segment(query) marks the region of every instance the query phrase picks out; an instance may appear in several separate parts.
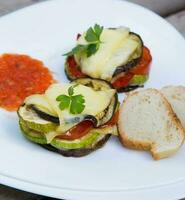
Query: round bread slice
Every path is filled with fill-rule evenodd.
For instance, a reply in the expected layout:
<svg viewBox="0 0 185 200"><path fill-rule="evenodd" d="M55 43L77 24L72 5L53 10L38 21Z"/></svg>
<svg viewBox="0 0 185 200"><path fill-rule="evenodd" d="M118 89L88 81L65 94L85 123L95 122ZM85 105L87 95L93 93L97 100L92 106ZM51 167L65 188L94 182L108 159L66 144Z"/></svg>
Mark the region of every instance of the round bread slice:
<svg viewBox="0 0 185 200"><path fill-rule="evenodd" d="M161 91L163 94L167 99L171 105L174 111L175 112L184 128L185 130L185 87L181 86L167 86L163 88L162 89Z"/></svg>
<svg viewBox="0 0 185 200"><path fill-rule="evenodd" d="M176 153L183 143L185 135L184 130L179 120L166 99L158 90L152 89L148 89L135 92L129 94L121 106L119 120L118 122L119 136L121 143L126 147L134 149L143 150L147 150L151 152L153 158L157 160L163 158L168 157L173 154Z"/></svg>

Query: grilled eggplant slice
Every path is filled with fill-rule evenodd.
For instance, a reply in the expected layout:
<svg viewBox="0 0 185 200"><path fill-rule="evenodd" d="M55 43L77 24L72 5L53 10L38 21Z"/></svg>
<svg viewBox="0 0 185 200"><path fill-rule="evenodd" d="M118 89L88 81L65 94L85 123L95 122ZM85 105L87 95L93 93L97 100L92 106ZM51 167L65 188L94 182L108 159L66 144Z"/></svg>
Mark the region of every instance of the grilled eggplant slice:
<svg viewBox="0 0 185 200"><path fill-rule="evenodd" d="M55 116L51 115L45 111L44 111L35 105L33 105L32 104L31 109L36 112L38 116L39 116L43 119L51 122L57 124L59 124L59 118Z"/></svg>
<svg viewBox="0 0 185 200"><path fill-rule="evenodd" d="M89 115L84 118L86 119L90 119L94 122L94 126L97 127L101 126L108 122L111 119L115 112L116 106L117 108L118 100L118 96L116 92L113 98L112 98L108 107L103 111L96 116L93 116ZM97 91L102 90L104 90L112 88L111 84L104 80L98 79L85 78L81 78L74 81L75 83L84 85L92 88Z"/></svg>
<svg viewBox="0 0 185 200"><path fill-rule="evenodd" d="M33 107L34 110L39 111L45 113L46 113L51 116L53 117L57 117L57 114L50 105L48 101L44 95L40 94L35 94L30 96L25 99L25 104L31 107Z"/></svg>
<svg viewBox="0 0 185 200"><path fill-rule="evenodd" d="M41 146L49 150L60 154L66 157L80 157L85 156L103 147L109 139L111 136L109 133L108 135L104 135L101 139L102 140L98 140L95 144L94 142L93 146L84 148L76 149L71 149L59 148L59 149L54 147L50 145L43 145Z"/></svg>

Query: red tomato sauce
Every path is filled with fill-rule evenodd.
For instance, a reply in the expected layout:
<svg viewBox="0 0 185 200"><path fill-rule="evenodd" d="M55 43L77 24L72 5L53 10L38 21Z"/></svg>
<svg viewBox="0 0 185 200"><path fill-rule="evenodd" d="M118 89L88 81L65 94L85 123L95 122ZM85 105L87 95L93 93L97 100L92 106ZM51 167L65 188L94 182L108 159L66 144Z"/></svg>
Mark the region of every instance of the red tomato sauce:
<svg viewBox="0 0 185 200"><path fill-rule="evenodd" d="M41 61L32 58L26 55L10 54L3 54L0 58L0 106L5 109L9 111L16 111L23 102L25 97L29 96L33 94L43 93L48 87L48 86L54 82L53 78L50 71L44 65Z"/></svg>

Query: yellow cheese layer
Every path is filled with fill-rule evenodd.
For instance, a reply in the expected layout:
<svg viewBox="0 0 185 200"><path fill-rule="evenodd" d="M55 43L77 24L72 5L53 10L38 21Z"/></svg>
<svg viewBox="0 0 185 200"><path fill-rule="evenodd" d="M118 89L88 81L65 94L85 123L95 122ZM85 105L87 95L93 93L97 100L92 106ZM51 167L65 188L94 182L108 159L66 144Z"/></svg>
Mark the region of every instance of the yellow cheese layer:
<svg viewBox="0 0 185 200"><path fill-rule="evenodd" d="M60 126L58 130L64 132L74 126L74 124L78 124L80 120L81 122L83 118L83 117L87 115L91 115L95 116L99 113L106 109L110 103L111 100L115 93L115 89L110 89L102 91L95 91L91 88L83 85L79 85L74 88L74 95L76 95L80 94L84 96L85 102L85 108L82 113L73 115L69 112L69 108L62 111L59 107L59 102L56 101L56 99L59 95L63 94L68 95L68 88L74 84L52 84L48 89L45 94L46 98L47 98L49 103L52 108L57 114L59 118L60 122Z"/></svg>
<svg viewBox="0 0 185 200"><path fill-rule="evenodd" d="M135 52L138 46L138 43L129 36L129 29L125 28L118 28L116 29L104 29L102 33L100 38L101 42L99 50L93 55L89 57L88 57L84 54L79 55L75 55L75 58L78 64L80 65L82 72L94 78L99 78L104 79L110 81L114 72L117 67L122 65L126 63L131 55ZM86 40L85 39L85 33L78 39L77 43L80 44L87 44Z"/></svg>

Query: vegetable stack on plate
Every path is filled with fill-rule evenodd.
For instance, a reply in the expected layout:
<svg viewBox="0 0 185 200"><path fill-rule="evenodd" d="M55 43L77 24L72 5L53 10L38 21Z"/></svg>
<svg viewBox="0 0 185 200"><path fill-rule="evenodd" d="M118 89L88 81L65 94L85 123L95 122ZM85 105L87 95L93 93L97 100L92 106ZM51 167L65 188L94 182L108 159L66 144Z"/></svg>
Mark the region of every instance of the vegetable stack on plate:
<svg viewBox="0 0 185 200"><path fill-rule="evenodd" d="M103 146L109 138L111 134L117 135L117 132L118 102L116 90L111 87L108 83L102 80L86 78L82 78L67 84L68 83L57 83L52 85L46 90L45 94L40 94L32 95L26 98L24 104L18 109L19 122L22 132L27 139L33 142L37 143L50 150L58 152L65 156L73 156L77 157L86 155L95 150Z"/></svg>
<svg viewBox="0 0 185 200"><path fill-rule="evenodd" d="M96 24L94 27L90 27L87 31L82 34L78 34L77 39L77 45L69 52L63 55L67 56L65 67L65 71L67 76L70 80L74 80L80 78L88 77L101 79L110 82L113 86L119 92L126 92L137 88L142 86L147 81L149 77L150 65L152 58L149 50L144 44L141 38L137 33L131 32L129 28L124 27L114 28L104 28Z"/></svg>
<svg viewBox="0 0 185 200"><path fill-rule="evenodd" d="M77 157L86 155L95 150L103 146L109 138L111 134L118 135L117 124L119 113L119 106L117 92L125 91L129 91L141 86L148 80L150 68L150 63L152 59L148 48L144 46L141 37L137 34L132 32L127 28L123 27L117 28L104 28L96 24L94 27L90 27L84 34L77 36L77 45L69 52L65 54L66 58L65 69L66 75L73 82L66 84L54 84L49 87L44 94L38 94L30 96L25 99L24 105L19 108L18 113L20 126L23 133L27 138L33 142L37 143L50 150L58 152L65 156L73 156Z"/></svg>

